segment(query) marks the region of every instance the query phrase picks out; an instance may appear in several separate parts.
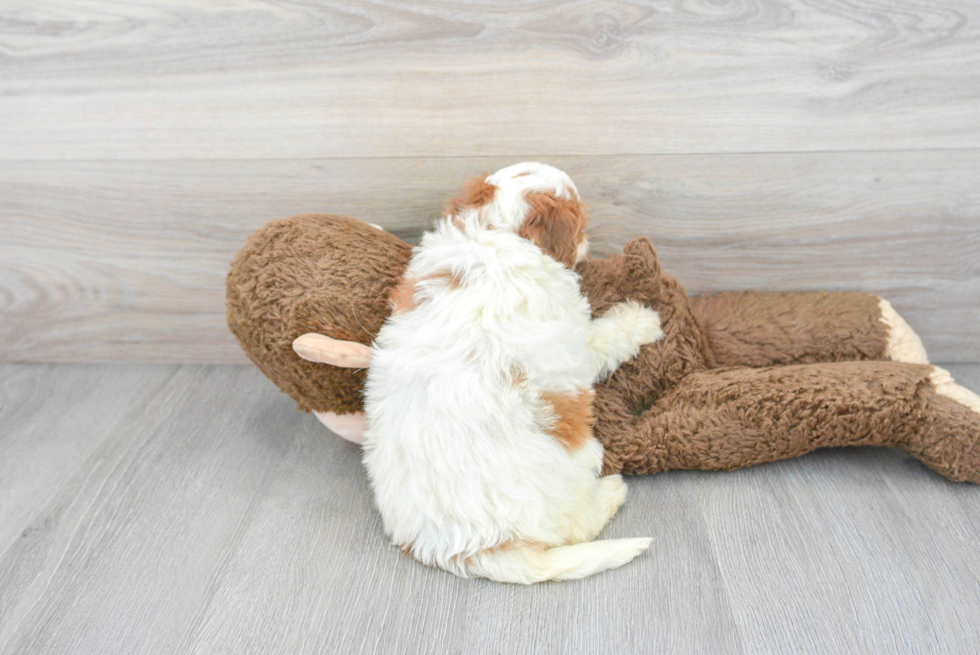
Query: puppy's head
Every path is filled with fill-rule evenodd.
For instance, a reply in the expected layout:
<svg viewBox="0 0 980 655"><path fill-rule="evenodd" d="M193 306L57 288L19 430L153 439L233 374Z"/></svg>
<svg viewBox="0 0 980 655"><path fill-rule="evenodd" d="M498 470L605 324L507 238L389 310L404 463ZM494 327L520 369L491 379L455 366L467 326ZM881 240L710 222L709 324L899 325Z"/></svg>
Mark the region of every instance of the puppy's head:
<svg viewBox="0 0 980 655"><path fill-rule="evenodd" d="M467 214L477 216L488 227L512 232L532 241L548 255L570 268L583 259L588 251L588 242L585 230L587 219L574 183L564 172L543 164L528 162L504 168L491 175L471 180L465 188L462 196L450 203L448 210L453 217L464 218Z"/></svg>

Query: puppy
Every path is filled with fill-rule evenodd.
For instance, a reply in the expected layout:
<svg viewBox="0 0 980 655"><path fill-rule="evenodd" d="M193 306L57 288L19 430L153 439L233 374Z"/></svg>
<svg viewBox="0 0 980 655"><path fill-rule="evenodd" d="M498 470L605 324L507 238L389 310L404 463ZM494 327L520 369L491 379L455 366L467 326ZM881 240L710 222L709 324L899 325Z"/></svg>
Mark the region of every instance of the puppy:
<svg viewBox="0 0 980 655"><path fill-rule="evenodd" d="M572 268L587 255L586 220L575 186L565 173L542 164L524 162L475 181L415 250L404 277L392 294L393 313L375 339L365 391L366 417L364 460L387 534L402 550L421 562L466 577L484 577L503 582L530 583L553 579L575 579L625 564L649 546L650 538L592 541L623 504L627 489L620 475L599 477L604 451L591 432L593 383L636 354L641 345L662 338L658 313L633 303L619 304L595 321Z"/></svg>

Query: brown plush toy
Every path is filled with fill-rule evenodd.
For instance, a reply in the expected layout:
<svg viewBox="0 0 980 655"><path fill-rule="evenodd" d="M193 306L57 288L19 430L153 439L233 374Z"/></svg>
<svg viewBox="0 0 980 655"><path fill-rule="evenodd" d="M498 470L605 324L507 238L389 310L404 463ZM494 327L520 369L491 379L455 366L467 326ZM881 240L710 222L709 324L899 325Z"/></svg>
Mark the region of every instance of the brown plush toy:
<svg viewBox="0 0 980 655"><path fill-rule="evenodd" d="M624 299L643 303L659 311L665 339L649 345L595 388L595 433L605 447L605 473L645 474L672 469L727 470L798 456L822 447L857 445L897 446L951 480L980 483L980 397L953 382L947 371L929 365L921 341L887 302L867 293L727 293L689 298L680 283L662 271L654 248L646 238L628 242L620 256L583 261L578 270L595 316ZM388 296L408 263L410 246L390 233L352 219L327 215L304 215L273 222L253 233L233 263L227 282L228 324L253 362L305 411L313 411L333 431L356 442L363 427L361 393L372 342L389 312Z"/></svg>

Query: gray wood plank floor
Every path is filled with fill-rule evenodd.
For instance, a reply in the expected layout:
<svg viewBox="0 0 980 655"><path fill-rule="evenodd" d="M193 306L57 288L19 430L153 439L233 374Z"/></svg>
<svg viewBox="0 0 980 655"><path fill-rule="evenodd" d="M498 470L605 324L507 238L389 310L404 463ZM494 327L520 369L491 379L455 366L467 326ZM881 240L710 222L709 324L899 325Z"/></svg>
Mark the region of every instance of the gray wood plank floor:
<svg viewBox="0 0 980 655"><path fill-rule="evenodd" d="M578 582L521 587L461 579L412 563L384 539L356 449L322 429L312 417L301 414L254 367L218 365L84 365L0 364L0 653L557 653L578 652L911 653L978 652L980 643L980 488L947 482L894 450L842 449L731 473L677 472L631 479L628 502L607 531L608 536L655 536L651 550L629 566ZM980 390L980 364L949 367L963 385Z"/></svg>

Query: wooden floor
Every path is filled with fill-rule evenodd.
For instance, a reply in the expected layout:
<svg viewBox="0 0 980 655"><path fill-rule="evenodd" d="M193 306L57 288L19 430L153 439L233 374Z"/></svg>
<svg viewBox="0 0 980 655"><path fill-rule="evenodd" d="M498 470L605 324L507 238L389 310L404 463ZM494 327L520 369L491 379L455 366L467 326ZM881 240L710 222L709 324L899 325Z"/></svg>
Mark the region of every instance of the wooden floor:
<svg viewBox="0 0 980 655"><path fill-rule="evenodd" d="M0 373L0 653L482 653L789 653L975 653L980 644L980 488L948 482L896 451L877 449L822 451L800 459L729 473L675 472L630 480L630 497L606 534L656 537L650 551L628 566L583 581L523 587L464 580L417 565L385 541L356 448L325 431L311 416L302 414L253 367L226 365L87 365L5 364ZM951 366L961 384L980 390L980 365Z"/></svg>

